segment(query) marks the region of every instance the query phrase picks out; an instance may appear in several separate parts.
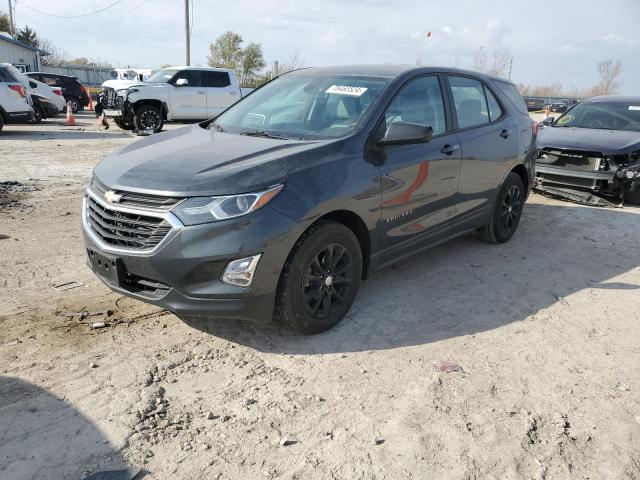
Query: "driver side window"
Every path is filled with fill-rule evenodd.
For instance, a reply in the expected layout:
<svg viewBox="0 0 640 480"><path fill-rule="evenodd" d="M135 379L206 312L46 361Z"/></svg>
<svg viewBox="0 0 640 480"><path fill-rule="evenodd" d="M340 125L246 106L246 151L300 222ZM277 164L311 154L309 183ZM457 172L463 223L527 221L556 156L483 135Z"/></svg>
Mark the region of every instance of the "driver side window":
<svg viewBox="0 0 640 480"><path fill-rule="evenodd" d="M177 75L175 77L173 81L174 85L177 80L181 78L186 79L189 83L185 86L192 87L203 87L201 71L195 70L183 70Z"/></svg>
<svg viewBox="0 0 640 480"><path fill-rule="evenodd" d="M388 108L385 114L385 121L387 130L393 123L401 121L420 124L426 126L431 126L434 136L446 132L446 127L443 98L438 78L434 76L425 76L412 80L404 86Z"/></svg>

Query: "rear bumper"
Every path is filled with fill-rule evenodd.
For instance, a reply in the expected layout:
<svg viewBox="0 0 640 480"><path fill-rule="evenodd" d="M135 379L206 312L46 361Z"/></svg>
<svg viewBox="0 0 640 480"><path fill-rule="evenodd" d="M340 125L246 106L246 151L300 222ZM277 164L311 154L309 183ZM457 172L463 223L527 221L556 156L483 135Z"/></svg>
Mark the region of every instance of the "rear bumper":
<svg viewBox="0 0 640 480"><path fill-rule="evenodd" d="M14 124L27 123L31 121L33 117L33 110L28 111L14 112L6 112L6 124Z"/></svg>

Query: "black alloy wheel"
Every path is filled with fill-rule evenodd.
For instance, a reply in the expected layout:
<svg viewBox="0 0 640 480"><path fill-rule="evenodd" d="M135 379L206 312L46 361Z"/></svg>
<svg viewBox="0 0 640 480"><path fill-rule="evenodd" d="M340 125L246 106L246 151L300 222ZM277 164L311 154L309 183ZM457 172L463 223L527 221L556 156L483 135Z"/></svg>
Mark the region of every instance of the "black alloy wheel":
<svg viewBox="0 0 640 480"><path fill-rule="evenodd" d="M483 241L490 243L503 243L509 240L514 234L517 229L523 211L523 207L525 200L525 187L522 178L516 172L510 172L506 178L498 193L493 213L490 220L487 225L479 230L480 236Z"/></svg>
<svg viewBox="0 0 640 480"><path fill-rule="evenodd" d="M511 233L517 225L522 212L523 200L523 195L518 185L512 185L504 197L500 210L499 223L501 232L505 235L513 234Z"/></svg>
<svg viewBox="0 0 640 480"><path fill-rule="evenodd" d="M288 257L281 274L276 295L276 315L288 325L305 334L313 334L322 332L334 326L346 315L355 299L362 275L363 262L361 246L355 234L345 225L331 221L319 221L308 229L296 243Z"/></svg>
<svg viewBox="0 0 640 480"><path fill-rule="evenodd" d="M142 105L137 109L133 119L135 129L140 132L151 132L156 133L162 130L163 120L162 112L157 108L151 105Z"/></svg>
<svg viewBox="0 0 640 480"><path fill-rule="evenodd" d="M341 305L347 297L353 281L354 269L354 262L346 246L334 243L321 248L313 258L309 265L301 283L302 289L302 301L308 314L317 319L324 319L330 316L332 311L341 308Z"/></svg>

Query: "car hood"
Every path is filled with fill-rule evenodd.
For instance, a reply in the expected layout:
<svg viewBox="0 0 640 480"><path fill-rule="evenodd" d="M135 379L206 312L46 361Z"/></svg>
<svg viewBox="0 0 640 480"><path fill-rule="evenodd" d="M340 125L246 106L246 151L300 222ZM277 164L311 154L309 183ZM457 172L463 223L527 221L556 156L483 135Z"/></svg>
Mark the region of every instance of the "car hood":
<svg viewBox="0 0 640 480"><path fill-rule="evenodd" d="M537 143L539 148L557 148L562 149L601 152L606 155L610 155L625 154L640 149L640 133L631 131L595 129L568 127L545 127L539 134Z"/></svg>
<svg viewBox="0 0 640 480"><path fill-rule="evenodd" d="M289 170L313 159L325 158L329 152L338 148L340 141L314 141L284 140L229 134L203 128L198 124L151 136L124 147L110 154L95 167L94 174L100 182L112 189L182 197L191 196L224 195L257 191L284 181Z"/></svg>

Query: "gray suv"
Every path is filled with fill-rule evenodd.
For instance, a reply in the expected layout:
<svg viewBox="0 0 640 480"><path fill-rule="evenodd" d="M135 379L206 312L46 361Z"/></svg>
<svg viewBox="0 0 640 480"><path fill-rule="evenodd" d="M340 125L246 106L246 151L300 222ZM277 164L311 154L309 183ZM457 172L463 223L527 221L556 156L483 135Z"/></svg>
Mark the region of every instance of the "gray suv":
<svg viewBox="0 0 640 480"><path fill-rule="evenodd" d="M263 86L212 120L145 138L108 155L95 169L84 200L82 218L88 265L111 289L181 314L270 321L276 316L304 333L316 333L334 326L349 310L361 282L375 271L449 239L477 231L482 240L497 244L509 240L516 230L534 177L536 127L513 83L507 80L464 70L386 65L306 69L288 73Z"/></svg>

